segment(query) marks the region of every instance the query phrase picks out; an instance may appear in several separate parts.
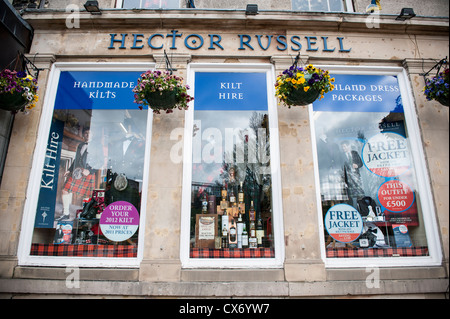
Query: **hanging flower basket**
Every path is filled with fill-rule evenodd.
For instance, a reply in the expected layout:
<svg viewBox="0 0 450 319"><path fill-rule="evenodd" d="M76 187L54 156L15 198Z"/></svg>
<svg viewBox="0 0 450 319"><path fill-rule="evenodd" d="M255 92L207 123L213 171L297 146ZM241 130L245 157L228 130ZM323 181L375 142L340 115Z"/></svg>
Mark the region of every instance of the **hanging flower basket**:
<svg viewBox="0 0 450 319"><path fill-rule="evenodd" d="M449 80L450 76L449 73L449 69L445 69L445 70L437 75L431 79L425 79L426 85L423 90L427 100L430 101L435 100L445 106L449 107Z"/></svg>
<svg viewBox="0 0 450 319"><path fill-rule="evenodd" d="M292 105L299 106L309 105L318 99L323 99L325 93L331 92L334 88L334 78L330 78L328 71L324 71L310 64L305 68L292 66L288 69L284 70L282 74L277 77L277 81L275 85L276 89L276 96L286 105L290 108Z"/></svg>
<svg viewBox="0 0 450 319"><path fill-rule="evenodd" d="M190 86L182 84L183 79L175 75L171 75L169 71L154 71L150 70L141 74L141 75L136 86L133 90L135 99L135 103L139 104L139 108L143 109L144 106L148 106L154 113L159 114L162 110L171 113L175 108L187 110L188 108L188 103L194 99L187 92Z"/></svg>
<svg viewBox="0 0 450 319"><path fill-rule="evenodd" d="M37 80L23 72L12 71L7 68L0 73L0 109L16 112L28 110L33 108L38 100L37 89L38 91Z"/></svg>
<svg viewBox="0 0 450 319"><path fill-rule="evenodd" d="M151 104L151 108L161 109L163 110L172 109L177 103L177 91L176 89L172 91L150 92L145 92L145 99Z"/></svg>
<svg viewBox="0 0 450 319"><path fill-rule="evenodd" d="M23 109L28 102L28 100L24 98L20 92L14 92L12 93L0 93L0 108L4 110L11 111L15 112Z"/></svg>

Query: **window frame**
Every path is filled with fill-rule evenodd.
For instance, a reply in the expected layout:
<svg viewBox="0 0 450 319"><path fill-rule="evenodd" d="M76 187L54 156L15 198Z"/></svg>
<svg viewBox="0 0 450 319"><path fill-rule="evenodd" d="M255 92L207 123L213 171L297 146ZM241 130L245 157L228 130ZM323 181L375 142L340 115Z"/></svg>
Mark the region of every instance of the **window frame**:
<svg viewBox="0 0 450 319"><path fill-rule="evenodd" d="M123 6L123 4L124 0L117 0L116 3L116 8L120 9L124 9ZM163 8L161 5L161 1L163 0L159 0L160 2L160 4L158 8L153 8L153 10L166 9L170 9L168 8ZM180 3L180 1L179 0L178 7L179 8L170 8L173 9L177 9L181 8ZM140 3L144 0L139 0L141 1ZM139 7L140 8L144 9L145 8Z"/></svg>
<svg viewBox="0 0 450 319"><path fill-rule="evenodd" d="M342 0L347 10L342 12L354 12L354 8L352 0ZM291 0L291 7L293 11L301 11L297 9L294 9L293 0ZM327 12L338 12L336 11L324 11ZM316 1L314 0L307 0L310 1ZM330 3L328 2L327 2L328 4ZM121 1L123 0L118 0ZM328 1L330 0L326 0ZM310 11L309 9L308 11Z"/></svg>
<svg viewBox="0 0 450 319"><path fill-rule="evenodd" d="M268 106L268 111L270 127L271 158L272 190L273 210L272 214L273 222L275 258L207 258L190 258L190 230L192 167L193 126L194 122L195 99L185 115L184 141L183 152L183 174L180 242L180 258L183 268L282 268L284 263L284 235L282 201L281 174L277 106L273 84L275 80L274 68L272 64L258 63L190 63L187 70L187 82L191 88L191 92L195 92L195 72L227 72L238 73L253 72L266 73L266 79Z"/></svg>
<svg viewBox="0 0 450 319"><path fill-rule="evenodd" d="M421 137L419 124L416 111L412 87L408 79L408 75L405 69L401 67L371 66L347 66L325 65L317 65L317 67L328 70L331 75L336 74L363 75L392 75L397 77L403 104L405 118L417 182L417 189L421 195L422 213L425 231L430 256L404 257L333 258L326 257L326 251L324 234L325 230L323 219L322 206L320 192L320 185L318 159L316 144L315 125L313 114L313 105L309 105L309 111L311 126L311 140L313 148L314 168L318 219L321 253L326 268L381 267L424 266L439 266L442 262L442 254L439 236L437 220L431 188L431 180L428 173L425 154L423 148L423 143Z"/></svg>
<svg viewBox="0 0 450 319"><path fill-rule="evenodd" d="M144 71L155 68L156 64L152 63L107 62L103 63L91 62L57 62L52 65L47 83L36 143L27 191L27 197L25 201L17 255L19 266L56 266L97 267L117 267L138 268L143 258L145 233L145 223L147 212L143 208L140 217L137 257L74 257L52 256L38 256L30 255L37 204L40 190L39 185L43 170L46 146L51 124L60 75L62 71ZM141 207L146 208L150 160L150 152L153 112L148 112L144 164Z"/></svg>

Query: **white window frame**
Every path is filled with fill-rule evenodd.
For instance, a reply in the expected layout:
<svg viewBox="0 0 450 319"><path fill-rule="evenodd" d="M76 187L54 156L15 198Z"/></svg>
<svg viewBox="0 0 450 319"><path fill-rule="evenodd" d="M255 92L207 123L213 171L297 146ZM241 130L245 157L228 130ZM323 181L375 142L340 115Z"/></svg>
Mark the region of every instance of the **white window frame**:
<svg viewBox="0 0 450 319"><path fill-rule="evenodd" d="M199 258L190 258L190 226L191 204L192 162L192 149L195 100L192 103L185 116L185 128L184 133L182 203L181 220L180 247L180 257L183 268L282 268L284 261L284 239L281 185L279 144L277 106L273 84L275 80L274 68L272 64L237 64L193 63L188 65L187 76L187 82L191 88L191 92L195 92L195 72L231 72L236 73L253 72L266 73L268 105L268 110L270 129L270 144L273 212L273 225L275 258L211 258L207 259Z"/></svg>
<svg viewBox="0 0 450 319"><path fill-rule="evenodd" d="M345 5L346 9L347 10L342 12L354 12L354 9L352 0L341 0ZM292 10L297 11L298 11L298 9L294 9L293 5L293 1L295 0L291 0L291 4ZM315 0L308 0L309 6L310 9L311 7L311 1L317 1ZM327 0L328 8L329 6L329 0ZM329 11L329 10L325 12L336 12L334 11ZM119 0L121 1L123 0Z"/></svg>
<svg viewBox="0 0 450 319"><path fill-rule="evenodd" d="M30 254L37 205L40 188L39 186L44 164L45 154L48 139L60 75L62 71L144 71L155 68L155 63L108 63L86 62L61 63L57 62L53 64L50 72L45 95L36 144L27 192L27 197L25 203L18 249L18 264L25 266L55 266L78 267L119 267L138 268L143 258L145 231L144 227L147 212L145 210L147 199L151 139L153 112L148 112L144 166L141 205L142 209L139 228L137 257L129 258L103 257L36 256Z"/></svg>
<svg viewBox="0 0 450 319"><path fill-rule="evenodd" d="M321 203L319 174L316 143L315 128L312 105L309 106L311 129L311 140L313 147L314 165L319 228L321 251L322 258L327 268L377 267L432 266L439 266L442 262L442 254L436 217L431 188L430 179L428 174L425 156L423 150L420 129L414 105L414 100L411 85L408 79L408 75L404 68L398 67L368 66L356 66L352 67L344 66L317 65L317 67L329 70L330 74L369 75L390 75L397 76L403 105L405 118L407 125L408 134L417 182L417 189L421 196L422 212L423 219L429 252L429 256L406 257L338 258L327 258L325 245L323 216Z"/></svg>
<svg viewBox="0 0 450 319"><path fill-rule="evenodd" d="M122 10L124 0L117 0L116 3L116 8L121 8ZM161 0L159 0L159 4L160 3L158 8L153 8L156 9L165 9L167 8L162 8L161 2L163 1ZM142 8L142 1L146 1L144 0L140 0L140 7L138 8ZM179 1L178 8L180 8L180 3ZM175 7L174 9L176 9Z"/></svg>

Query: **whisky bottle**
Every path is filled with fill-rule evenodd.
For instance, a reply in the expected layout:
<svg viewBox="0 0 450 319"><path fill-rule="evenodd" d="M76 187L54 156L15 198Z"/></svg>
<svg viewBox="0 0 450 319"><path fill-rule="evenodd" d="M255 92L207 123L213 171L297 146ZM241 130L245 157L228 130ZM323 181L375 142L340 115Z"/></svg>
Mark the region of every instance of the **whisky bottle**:
<svg viewBox="0 0 450 319"><path fill-rule="evenodd" d="M223 227L222 232L222 248L228 248L228 232L226 227Z"/></svg>
<svg viewBox="0 0 450 319"><path fill-rule="evenodd" d="M202 214L207 214L208 212L208 204L207 197L206 193L203 194L202 203Z"/></svg>
<svg viewBox="0 0 450 319"><path fill-rule="evenodd" d="M249 244L249 248L257 248L257 244L256 231L255 221L253 220L251 220L250 223L250 231Z"/></svg>
<svg viewBox="0 0 450 319"><path fill-rule="evenodd" d="M225 183L225 181L221 191L221 196L220 207L222 210L226 210L228 206L227 192L227 188Z"/></svg>
<svg viewBox="0 0 450 319"><path fill-rule="evenodd" d="M234 192L234 188L232 185L230 188L229 200L232 206L236 206L237 202L236 204L236 197Z"/></svg>
<svg viewBox="0 0 450 319"><path fill-rule="evenodd" d="M242 248L242 237L243 233L244 225L242 218L242 214L239 212L237 224L237 246L238 248Z"/></svg>
<svg viewBox="0 0 450 319"><path fill-rule="evenodd" d="M221 222L221 226L222 232L224 228L227 230L228 230L229 217L226 212L227 211L225 211L222 216Z"/></svg>
<svg viewBox="0 0 450 319"><path fill-rule="evenodd" d="M249 215L250 221L255 221L255 210L254 206L253 201L251 201L251 205L249 211Z"/></svg>
<svg viewBox="0 0 450 319"><path fill-rule="evenodd" d="M237 235L236 224L234 218L231 217L230 229L229 236L229 248L237 248Z"/></svg>
<svg viewBox="0 0 450 319"><path fill-rule="evenodd" d="M264 236L264 232L263 221L261 217L261 215L260 213L256 223L256 234L258 247L261 247L262 245L262 239Z"/></svg>
<svg viewBox="0 0 450 319"><path fill-rule="evenodd" d="M249 239L246 227L246 225L247 224L243 223L242 240L242 248L248 248L249 244Z"/></svg>
<svg viewBox="0 0 450 319"><path fill-rule="evenodd" d="M243 182L241 180L238 192L238 198L239 204L242 204L244 201L243 183Z"/></svg>
<svg viewBox="0 0 450 319"><path fill-rule="evenodd" d="M221 194L222 200L226 200L227 198L227 190L225 182L224 183L222 187Z"/></svg>

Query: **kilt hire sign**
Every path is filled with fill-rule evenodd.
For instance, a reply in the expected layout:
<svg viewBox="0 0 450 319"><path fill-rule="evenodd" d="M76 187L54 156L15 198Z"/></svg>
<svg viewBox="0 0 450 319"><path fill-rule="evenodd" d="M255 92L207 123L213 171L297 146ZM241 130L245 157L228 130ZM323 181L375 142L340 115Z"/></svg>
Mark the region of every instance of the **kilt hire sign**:
<svg viewBox="0 0 450 319"><path fill-rule="evenodd" d="M360 214L356 209L351 206L347 204L337 204L329 209L325 217L325 227L330 236L334 239L339 242L345 243L349 243L355 241L359 237L362 232L363 228L363 223L362 218Z"/></svg>
<svg viewBox="0 0 450 319"><path fill-rule="evenodd" d="M139 226L139 214L135 206L128 202L124 201L119 201L109 204L102 213L100 220L100 228L105 237L114 242L120 242L128 239L134 235Z"/></svg>

